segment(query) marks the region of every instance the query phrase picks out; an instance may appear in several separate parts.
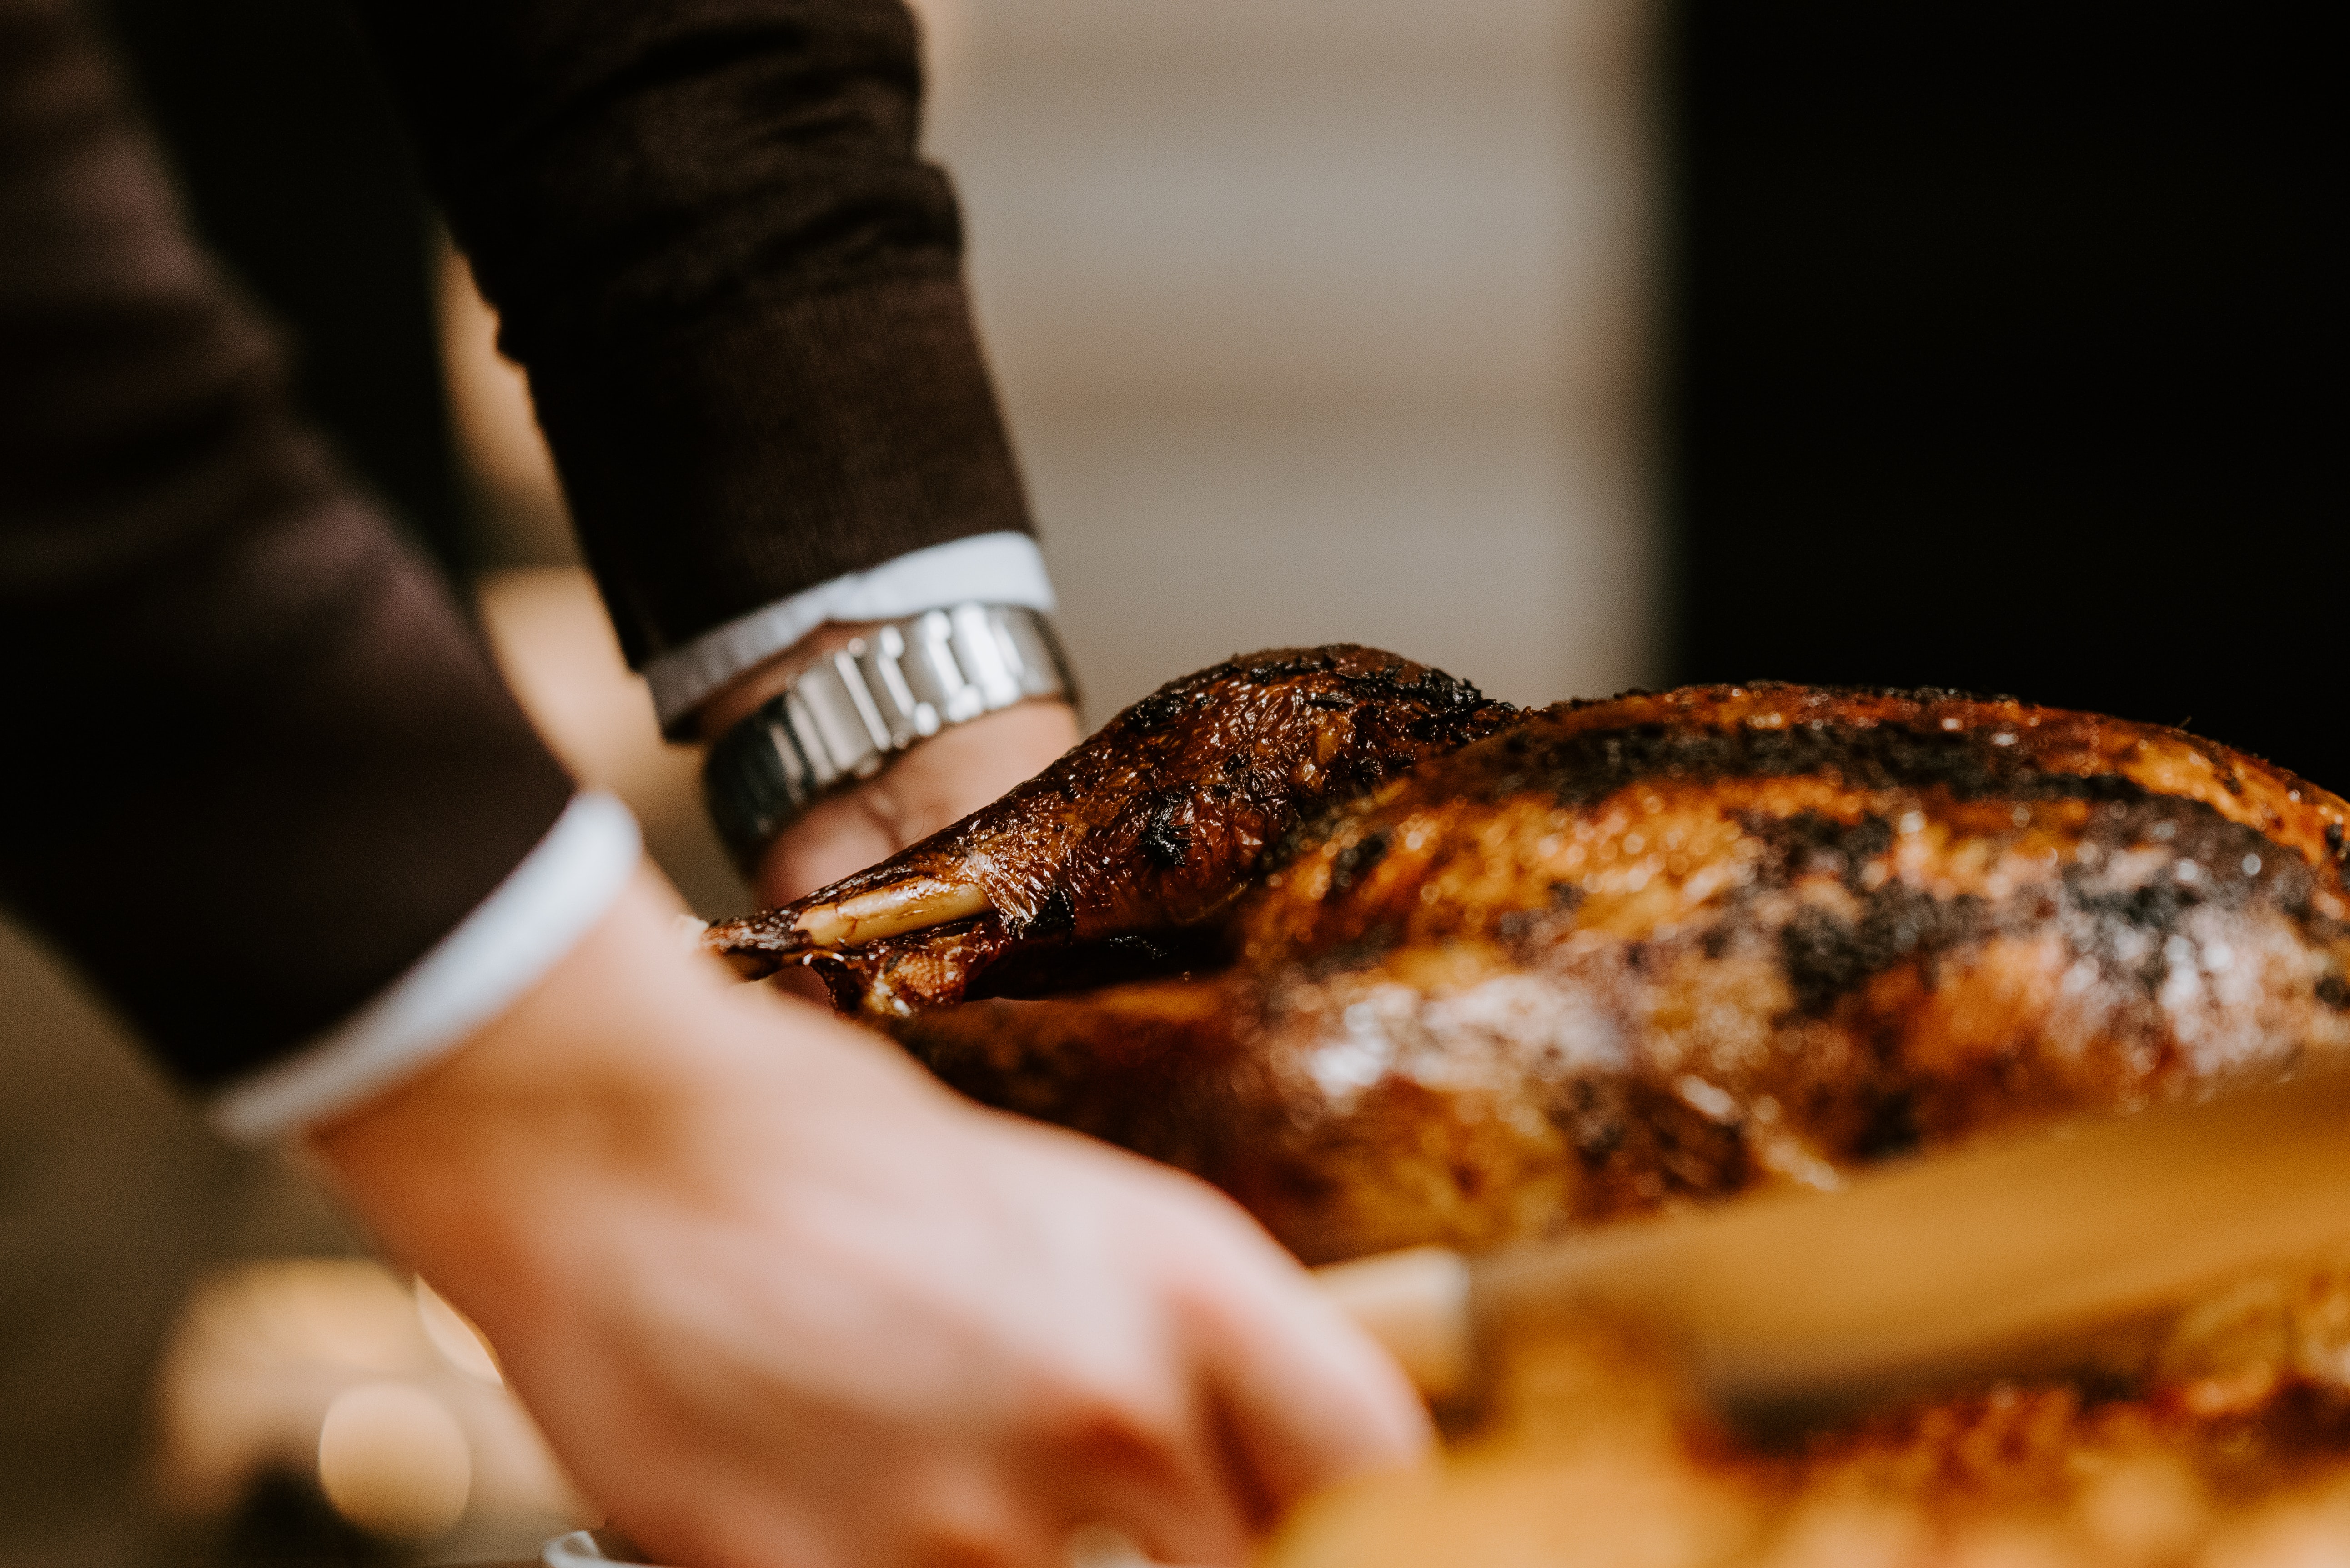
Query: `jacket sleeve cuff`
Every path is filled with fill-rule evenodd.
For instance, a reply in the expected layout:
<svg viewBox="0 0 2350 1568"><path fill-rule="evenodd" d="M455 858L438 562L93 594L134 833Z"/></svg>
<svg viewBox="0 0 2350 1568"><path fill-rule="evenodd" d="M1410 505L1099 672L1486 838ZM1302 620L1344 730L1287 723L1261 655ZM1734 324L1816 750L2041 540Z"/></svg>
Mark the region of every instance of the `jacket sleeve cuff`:
<svg viewBox="0 0 2350 1568"><path fill-rule="evenodd" d="M737 676L794 645L821 624L892 619L968 602L1010 605L1051 613L1057 606L1042 556L1034 539L1023 534L998 531L917 550L872 569L845 574L723 624L682 646L651 659L643 669L664 733L679 740L683 722L704 700Z"/></svg>
<svg viewBox="0 0 2350 1568"><path fill-rule="evenodd" d="M688 332L663 333L603 345L583 358L543 353L529 364L535 404L562 472L585 553L598 577L629 663L636 668L770 603L932 546L998 532L1030 533L1025 501L960 281L939 277L893 279L802 296L744 296Z"/></svg>
<svg viewBox="0 0 2350 1568"><path fill-rule="evenodd" d="M588 793L577 795L550 830L490 896L398 980L351 1017L292 1055L227 1086L210 1101L210 1119L226 1137L249 1144L276 1139L348 1111L438 1060L512 1004L552 969L602 917L631 877L642 852L638 826L626 806L609 794Z"/></svg>

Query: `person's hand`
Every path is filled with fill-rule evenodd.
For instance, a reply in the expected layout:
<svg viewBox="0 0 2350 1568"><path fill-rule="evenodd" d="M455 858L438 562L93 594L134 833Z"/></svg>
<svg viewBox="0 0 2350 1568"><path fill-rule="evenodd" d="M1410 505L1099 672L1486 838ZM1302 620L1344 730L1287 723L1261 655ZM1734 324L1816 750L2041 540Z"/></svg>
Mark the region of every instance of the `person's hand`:
<svg viewBox="0 0 2350 1568"><path fill-rule="evenodd" d="M784 904L885 858L992 802L1059 757L1079 739L1075 710L1063 701L1031 701L947 729L907 751L872 778L818 802L768 846L755 872L754 893L766 906Z"/></svg>
<svg viewBox="0 0 2350 1568"><path fill-rule="evenodd" d="M1034 700L944 730L896 758L879 774L820 801L769 844L753 875L753 891L764 906L785 904L881 860L990 803L1057 758L1080 738L1076 715L1070 703ZM713 695L696 716L702 737L713 740L781 690L793 674L870 628L863 624L827 624Z"/></svg>
<svg viewBox="0 0 2350 1568"><path fill-rule="evenodd" d="M649 878L544 983L455 1055L316 1137L316 1145L381 1238L481 1324L578 1484L659 1560L691 1568L908 1568L914 1563L1064 1568L1072 1531L1107 1525L1167 1563L1238 1563L1270 1521L1305 1493L1353 1473L1412 1462L1427 1442L1426 1419L1399 1373L1236 1208L1196 1181L1074 1136L1014 1121L955 1100L880 1040L763 988L736 987L672 937L673 901Z"/></svg>

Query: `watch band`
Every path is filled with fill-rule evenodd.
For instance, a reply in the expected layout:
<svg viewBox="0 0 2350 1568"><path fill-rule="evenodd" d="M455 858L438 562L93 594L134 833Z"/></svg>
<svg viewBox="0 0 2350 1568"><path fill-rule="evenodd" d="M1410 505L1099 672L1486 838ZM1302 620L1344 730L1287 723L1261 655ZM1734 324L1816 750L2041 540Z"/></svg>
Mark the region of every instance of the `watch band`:
<svg viewBox="0 0 2350 1568"><path fill-rule="evenodd" d="M702 767L705 801L719 835L746 870L775 836L830 789L876 774L894 755L947 727L1033 699L1072 696L1074 689L1063 654L1045 618L1027 607L969 603L885 623L797 673L785 689L733 726L710 747Z"/></svg>

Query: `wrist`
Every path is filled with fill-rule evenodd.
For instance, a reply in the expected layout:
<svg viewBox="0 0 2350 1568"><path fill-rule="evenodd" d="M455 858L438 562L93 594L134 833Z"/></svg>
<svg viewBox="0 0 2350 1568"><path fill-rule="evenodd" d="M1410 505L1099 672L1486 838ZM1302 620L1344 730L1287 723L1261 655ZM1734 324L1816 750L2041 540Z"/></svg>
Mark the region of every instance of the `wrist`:
<svg viewBox="0 0 2350 1568"><path fill-rule="evenodd" d="M804 641L728 692L710 720L714 737L703 759L703 794L715 827L745 872L754 872L773 841L824 802L858 788L908 754L963 726L1035 701L1070 701L1072 692L1065 661L1047 620L1028 607L972 601L884 622L827 628L824 638Z"/></svg>
<svg viewBox="0 0 2350 1568"><path fill-rule="evenodd" d="M528 992L435 1065L312 1133L309 1143L380 1240L404 1260L432 1274L526 1243L533 1189L554 1179L577 1181L582 1171L660 1156L679 1117L674 1091L625 1047L632 1030L642 1039L650 992L667 992L664 1032L682 1025L691 1050L705 1049L700 978L683 960L667 926L673 907L654 877L640 876L573 950Z"/></svg>
<svg viewBox="0 0 2350 1568"><path fill-rule="evenodd" d="M1065 701L1036 699L954 727L911 749L855 791L818 801L803 815L768 841L753 869L753 889L768 904L783 904L876 863L962 818L1041 771L1078 742L1080 730L1075 709Z"/></svg>
<svg viewBox="0 0 2350 1568"><path fill-rule="evenodd" d="M632 1207L706 1180L710 1166L751 1131L733 1125L754 1104L763 1121L756 1137L789 1141L779 1110L821 1106L847 1075L921 1083L913 1068L813 1006L735 982L677 938L675 896L648 873L540 984L439 1064L311 1135L311 1146L370 1229L391 1252L429 1277L498 1339L501 1322L545 1310L549 1295L591 1289L602 1228L624 1226Z"/></svg>

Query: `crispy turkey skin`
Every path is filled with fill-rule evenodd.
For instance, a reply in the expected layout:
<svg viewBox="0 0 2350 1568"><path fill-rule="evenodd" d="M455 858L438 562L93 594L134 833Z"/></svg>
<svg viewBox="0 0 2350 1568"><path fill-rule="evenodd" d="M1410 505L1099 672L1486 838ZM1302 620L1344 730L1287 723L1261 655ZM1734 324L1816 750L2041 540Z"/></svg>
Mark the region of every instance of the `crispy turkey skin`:
<svg viewBox="0 0 2350 1568"><path fill-rule="evenodd" d="M1029 972L997 983L1061 989L1103 968L1155 967L1245 891L1269 850L1310 810L1353 797L1388 779L1507 726L1519 713L1441 672L1377 649L1339 646L1263 650L1177 680L1113 718L1100 732L999 801L895 857L785 908L717 929L711 942L748 977L802 963L827 976L844 1008L883 1016L958 1002L1000 961L1012 959Z"/></svg>
<svg viewBox="0 0 2350 1568"><path fill-rule="evenodd" d="M2350 1051L2350 896L2345 896L2345 803L2268 764L2181 732L2004 701L1752 683L1511 711L1437 672L1359 648L1255 655L1166 687L997 805L848 882L711 939L748 970L805 962L949 1081L983 1101L1077 1127L1191 1169L1227 1189L1310 1262L1430 1241L1477 1249L1770 1182L1832 1188L1856 1165L2060 1111L2119 1108ZM896 896L918 913L869 940L826 912ZM918 911L937 887L984 889L985 911L925 925Z"/></svg>

